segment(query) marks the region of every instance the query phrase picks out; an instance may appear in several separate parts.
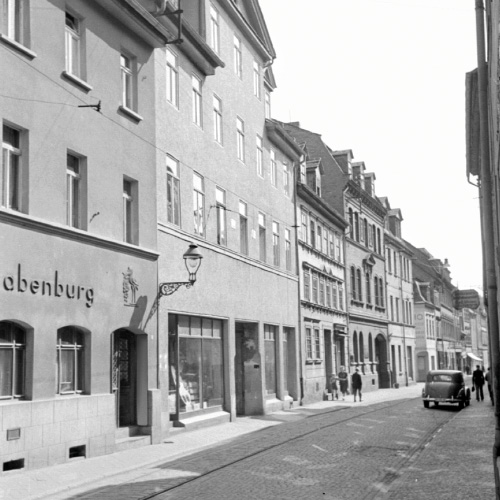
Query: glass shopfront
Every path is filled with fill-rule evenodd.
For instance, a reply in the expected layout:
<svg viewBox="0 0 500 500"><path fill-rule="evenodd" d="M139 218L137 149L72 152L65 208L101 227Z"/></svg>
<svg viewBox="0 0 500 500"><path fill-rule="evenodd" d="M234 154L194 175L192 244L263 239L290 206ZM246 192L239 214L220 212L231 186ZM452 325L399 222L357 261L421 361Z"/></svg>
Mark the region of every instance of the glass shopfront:
<svg viewBox="0 0 500 500"><path fill-rule="evenodd" d="M223 368L222 321L217 319L173 314L169 317L169 349L170 369L169 400L171 417L175 419L179 414L223 405Z"/></svg>

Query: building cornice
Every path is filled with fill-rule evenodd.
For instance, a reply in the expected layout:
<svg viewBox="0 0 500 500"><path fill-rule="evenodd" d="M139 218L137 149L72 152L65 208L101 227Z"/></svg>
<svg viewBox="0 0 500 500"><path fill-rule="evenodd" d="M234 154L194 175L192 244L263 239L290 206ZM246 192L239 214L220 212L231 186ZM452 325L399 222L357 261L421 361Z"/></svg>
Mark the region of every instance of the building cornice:
<svg viewBox="0 0 500 500"><path fill-rule="evenodd" d="M344 192L351 197L361 201L364 205L371 209L374 213L383 219L385 218L387 211L379 200L371 196L354 181L351 178L346 184Z"/></svg>
<svg viewBox="0 0 500 500"><path fill-rule="evenodd" d="M299 161L302 154L302 150L292 137L284 128L272 120L266 119L265 121L266 135L271 142L290 158L294 161Z"/></svg>
<svg viewBox="0 0 500 500"><path fill-rule="evenodd" d="M79 243L137 257L145 260L156 261L159 256L158 252L129 244L113 240L77 229L64 226L33 218L24 214L7 211L0 209L0 223L7 224L21 228Z"/></svg>

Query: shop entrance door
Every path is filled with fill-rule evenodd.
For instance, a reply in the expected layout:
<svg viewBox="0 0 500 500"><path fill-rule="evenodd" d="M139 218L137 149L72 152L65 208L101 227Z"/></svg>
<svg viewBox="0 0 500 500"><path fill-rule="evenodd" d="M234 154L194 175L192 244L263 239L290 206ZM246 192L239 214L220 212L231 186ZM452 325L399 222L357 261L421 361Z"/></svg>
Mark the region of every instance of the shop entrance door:
<svg viewBox="0 0 500 500"><path fill-rule="evenodd" d="M257 324L243 323L236 322L235 327L235 345L236 349L235 360L235 382L236 404L236 411L238 415L243 415L249 413L254 413L252 409L257 396L256 391L256 383L260 378L260 357L258 351L258 345Z"/></svg>
<svg viewBox="0 0 500 500"><path fill-rule="evenodd" d="M113 391L116 397L117 427L124 427L131 426L137 424L137 415L136 411L137 401L137 374L136 351L136 338L134 334L124 329L115 332L113 336L113 361L112 365Z"/></svg>
<svg viewBox="0 0 500 500"><path fill-rule="evenodd" d="M332 338L332 334L331 330L324 329L324 334L325 358L325 373L326 381L325 388L330 392L330 377L334 371L333 362L333 353Z"/></svg>

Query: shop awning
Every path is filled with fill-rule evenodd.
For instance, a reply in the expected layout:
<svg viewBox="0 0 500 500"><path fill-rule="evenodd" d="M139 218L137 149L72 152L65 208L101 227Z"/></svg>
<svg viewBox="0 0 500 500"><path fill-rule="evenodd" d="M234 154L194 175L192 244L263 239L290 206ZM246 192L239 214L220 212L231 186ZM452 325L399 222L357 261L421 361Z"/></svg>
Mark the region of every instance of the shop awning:
<svg viewBox="0 0 500 500"><path fill-rule="evenodd" d="M477 357L477 356L472 353L467 353L467 356L474 360L479 361L483 361L482 358Z"/></svg>

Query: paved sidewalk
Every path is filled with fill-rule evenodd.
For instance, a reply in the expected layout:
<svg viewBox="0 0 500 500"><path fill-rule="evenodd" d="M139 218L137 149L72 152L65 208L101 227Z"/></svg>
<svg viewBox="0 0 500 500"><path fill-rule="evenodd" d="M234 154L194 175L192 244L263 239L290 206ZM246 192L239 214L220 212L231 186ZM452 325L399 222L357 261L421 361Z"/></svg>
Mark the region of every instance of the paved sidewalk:
<svg viewBox="0 0 500 500"><path fill-rule="evenodd" d="M0 500L32 500L46 498L64 498L64 492L72 489L100 483L113 477L141 467L174 460L261 429L286 422L301 419L314 414L337 410L353 406L365 406L391 400L420 397L423 383L397 389L384 389L363 394L363 401L354 403L352 395L347 396L345 401L325 401L257 417L242 417L233 422L189 432L175 432L161 444L134 449L94 458L80 459L61 465L28 471L14 471L0 476ZM458 417L470 415L480 410L485 412L483 424L490 432L485 434L491 437L487 447L483 442L471 442L470 446L478 455L485 456L491 462L491 442L494 430L492 409L488 402L482 403L481 408L475 403L464 412L459 413L453 420L454 423ZM474 421L469 418L460 418L464 426L463 433L474 434ZM473 469L472 464L465 477L469 478ZM493 472L489 480L493 480ZM468 498L479 498L472 496Z"/></svg>

